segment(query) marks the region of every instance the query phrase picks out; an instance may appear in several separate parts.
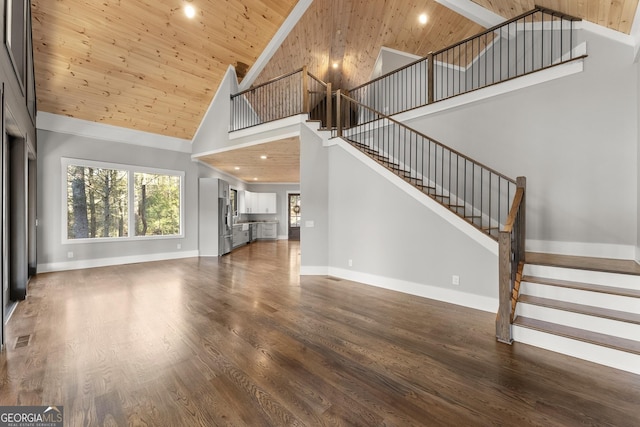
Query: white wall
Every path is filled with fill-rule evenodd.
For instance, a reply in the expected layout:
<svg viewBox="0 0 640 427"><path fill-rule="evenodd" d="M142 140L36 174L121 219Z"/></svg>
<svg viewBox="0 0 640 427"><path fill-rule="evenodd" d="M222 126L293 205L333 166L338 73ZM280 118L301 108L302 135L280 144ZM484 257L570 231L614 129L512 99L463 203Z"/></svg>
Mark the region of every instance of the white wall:
<svg viewBox="0 0 640 427"><path fill-rule="evenodd" d="M401 180L355 149L346 150L343 143L324 148L316 138L302 138L301 153L301 186L303 193L303 221L314 220L314 228L302 227L302 274L326 274L399 291L491 311L497 309L497 243L448 212L441 216L443 208L426 197L416 189L412 195ZM452 275L460 276L460 286L452 285ZM310 165L305 159L316 159ZM400 187L391 178L401 182Z"/></svg>
<svg viewBox="0 0 640 427"><path fill-rule="evenodd" d="M633 61L633 48L585 31L589 57L585 61L584 72L412 120L408 125L511 177L527 176L527 248L531 250L634 259L638 236L638 70Z"/></svg>
<svg viewBox="0 0 640 427"><path fill-rule="evenodd" d="M638 141L637 142L638 146L637 153L637 164L639 165L637 173L637 188L636 211L639 213L636 220L637 222L636 248L635 253L635 260L640 263L640 64L639 66L640 57L637 52L636 56L635 65L637 76L636 99L636 106L637 110L636 121Z"/></svg>
<svg viewBox="0 0 640 427"><path fill-rule="evenodd" d="M230 104L230 94L238 92L238 83L234 68L230 66L221 82L215 95L192 141L192 153L196 154L211 151L211 150L229 146Z"/></svg>
<svg viewBox="0 0 640 427"><path fill-rule="evenodd" d="M79 268L149 260L197 256L198 242L198 221L197 214L199 166L191 160L189 154L100 140L48 131L38 130L39 145L38 168L38 202L37 255L39 272ZM82 159L180 171L185 171L184 230L184 237L141 240L79 243L62 244L62 204L64 199L62 187L62 157ZM68 258L68 252L73 252L73 258ZM181 249L177 249L177 244L181 244Z"/></svg>
<svg viewBox="0 0 640 427"><path fill-rule="evenodd" d="M306 126L301 126L300 139L300 168L301 212L301 274L328 274L328 241L329 229L328 206L328 180L329 174L328 151L323 145L323 139Z"/></svg>

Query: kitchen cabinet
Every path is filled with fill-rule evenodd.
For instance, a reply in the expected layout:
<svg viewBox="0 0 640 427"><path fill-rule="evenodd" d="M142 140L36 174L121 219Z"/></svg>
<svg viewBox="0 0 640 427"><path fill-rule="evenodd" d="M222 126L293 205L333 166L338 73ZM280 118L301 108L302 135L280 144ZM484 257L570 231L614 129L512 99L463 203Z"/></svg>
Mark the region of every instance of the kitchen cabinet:
<svg viewBox="0 0 640 427"><path fill-rule="evenodd" d="M277 213L276 202L276 193L255 193L244 190L243 195L240 199L240 213L251 214L270 214Z"/></svg>
<svg viewBox="0 0 640 427"><path fill-rule="evenodd" d="M233 226L233 248L249 243L249 227L244 227L242 225L238 226Z"/></svg>
<svg viewBox="0 0 640 427"><path fill-rule="evenodd" d="M248 191L244 191L243 194L244 194L243 201L242 209L241 213L251 213L255 210L254 205L254 193Z"/></svg>
<svg viewBox="0 0 640 427"><path fill-rule="evenodd" d="M259 227L259 235L261 239L277 239L277 223L261 223Z"/></svg>
<svg viewBox="0 0 640 427"><path fill-rule="evenodd" d="M277 212L276 205L276 193L254 193L258 195L257 212L255 213L264 213L269 214Z"/></svg>

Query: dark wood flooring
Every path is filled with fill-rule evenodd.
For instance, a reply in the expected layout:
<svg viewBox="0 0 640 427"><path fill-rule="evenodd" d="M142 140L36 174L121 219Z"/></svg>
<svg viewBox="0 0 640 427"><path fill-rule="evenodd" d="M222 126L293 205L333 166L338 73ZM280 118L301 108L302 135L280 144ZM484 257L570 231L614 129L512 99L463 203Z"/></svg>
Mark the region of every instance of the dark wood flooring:
<svg viewBox="0 0 640 427"><path fill-rule="evenodd" d="M135 425L140 426L323 426L432 426L505 425L509 426L640 425L640 377L518 343L510 346L495 341L495 315L346 281L322 277L299 277L299 243L281 241L253 243L222 258L196 258L37 275L31 282L28 299L20 304L7 326L7 348L0 357L0 405L63 405L67 426Z"/></svg>

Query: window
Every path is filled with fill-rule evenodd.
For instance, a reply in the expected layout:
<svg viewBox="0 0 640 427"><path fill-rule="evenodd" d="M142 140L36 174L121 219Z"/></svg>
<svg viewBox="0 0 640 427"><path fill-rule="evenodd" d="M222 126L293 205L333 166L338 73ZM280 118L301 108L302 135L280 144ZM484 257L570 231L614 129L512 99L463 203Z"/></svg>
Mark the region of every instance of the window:
<svg viewBox="0 0 640 427"><path fill-rule="evenodd" d="M81 239L110 239L114 240L155 236L182 236L182 218L183 172L155 170L131 166L110 164L72 159L63 159L64 188L66 193L64 241L73 241Z"/></svg>
<svg viewBox="0 0 640 427"><path fill-rule="evenodd" d="M175 235L180 234L180 177L160 174L140 173L134 173L136 225L135 230L135 236L162 235Z"/></svg>

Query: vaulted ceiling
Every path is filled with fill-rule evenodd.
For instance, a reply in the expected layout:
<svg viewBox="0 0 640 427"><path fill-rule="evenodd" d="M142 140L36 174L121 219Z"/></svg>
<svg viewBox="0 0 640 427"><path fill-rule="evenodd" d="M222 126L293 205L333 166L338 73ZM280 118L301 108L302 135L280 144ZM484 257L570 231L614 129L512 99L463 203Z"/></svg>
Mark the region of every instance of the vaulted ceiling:
<svg viewBox="0 0 640 427"><path fill-rule="evenodd" d="M194 135L229 65L233 65L243 73L250 69L296 5L296 0L82 0L32 0L34 55L38 109L45 112L190 140ZM368 80L381 47L386 47L422 56L482 31L483 27L446 6L469 4L470 0L314 0L254 81L259 83L307 65L310 72L337 87L352 88ZM584 19L625 34L630 34L639 0L536 0L536 4ZM507 19L533 9L535 0L472 0L475 4ZM188 19L182 10L187 3L196 9L195 19ZM417 18L420 13L426 13L429 19L426 25L419 25ZM340 66L335 70L329 65L335 62Z"/></svg>
<svg viewBox="0 0 640 427"><path fill-rule="evenodd" d="M296 4L296 0L229 0L225 1L137 0L32 0L34 59L39 110L96 122L186 139L193 137L229 65L244 67L254 63ZM182 7L189 2L197 11L193 20L186 17Z"/></svg>

